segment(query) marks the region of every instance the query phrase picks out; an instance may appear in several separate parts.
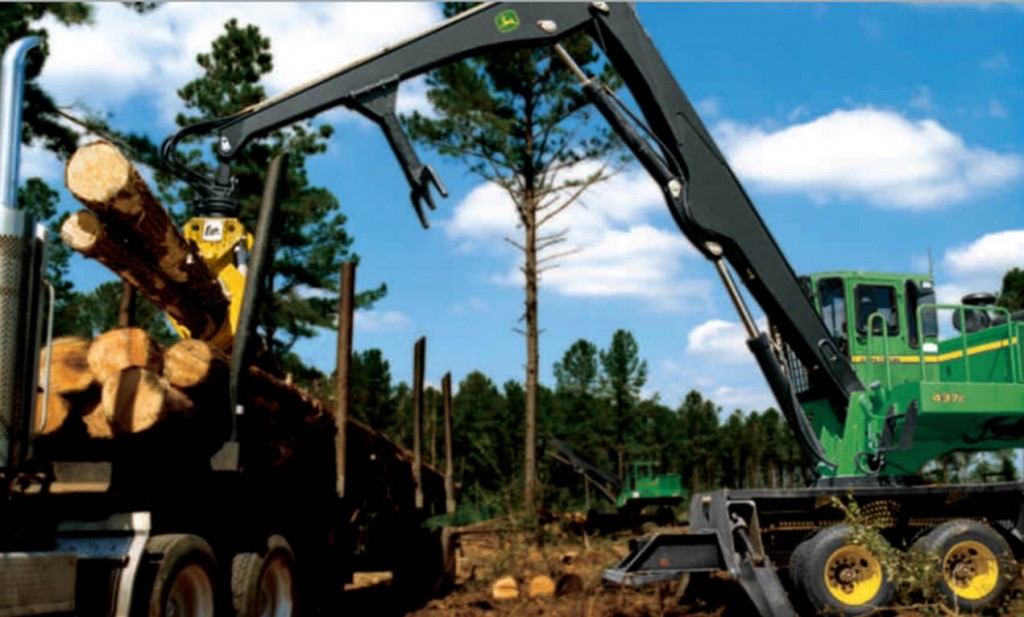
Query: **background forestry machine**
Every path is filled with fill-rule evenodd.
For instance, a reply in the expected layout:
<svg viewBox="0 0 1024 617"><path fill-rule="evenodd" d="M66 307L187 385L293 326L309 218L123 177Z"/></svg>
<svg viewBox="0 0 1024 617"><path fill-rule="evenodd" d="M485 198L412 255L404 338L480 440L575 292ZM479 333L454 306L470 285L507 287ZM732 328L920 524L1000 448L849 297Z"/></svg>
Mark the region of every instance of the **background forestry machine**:
<svg viewBox="0 0 1024 617"><path fill-rule="evenodd" d="M637 543L632 555L605 573L608 579L632 585L669 579L691 572L726 571L740 582L757 610L766 615L791 615L795 607L857 614L885 604L893 587L876 548L854 543L842 511L832 506L832 498L852 498L879 533L875 547L885 542L902 549L914 544L935 553L939 592L958 607L979 608L999 599L1016 569L1012 562L1023 548L1024 485L927 486L917 477L924 462L956 450L987 451L1024 444L1024 382L1019 323L984 297L969 296L967 306L936 306L931 278L839 272L801 278L795 274L717 146L640 23L632 5L597 3L483 5L313 82L222 119L182 130L165 144L165 154L173 157L175 142L185 136L212 132L221 166L215 177L192 183L213 201L231 198L230 161L250 140L339 105L374 120L383 130L409 182L414 209L425 227L424 202L433 209L431 186L446 194L434 172L419 161L395 114L398 83L444 64L499 49L550 46L579 78L582 89L658 185L680 230L716 268L747 332L749 346L817 478L811 487L793 490L721 490L692 497L687 535L661 535ZM636 101L643 120L628 111L605 86L585 74L557 42L578 31L590 36L603 50ZM771 321L770 332L759 331L734 282L729 265ZM937 312L950 311L959 333L948 340L938 340Z"/></svg>
<svg viewBox="0 0 1024 617"><path fill-rule="evenodd" d="M1019 324L984 298L967 298L984 306L936 306L929 277L833 273L804 278L796 276L726 161L640 23L632 5L597 3L483 5L318 80L225 118L188 127L165 141L164 154L209 204L232 211L231 161L248 142L330 108L345 106L375 121L383 130L405 173L416 213L426 227L423 203L434 208L431 186L446 194L432 169L420 162L395 115L398 83L450 62L500 49L550 46L580 79L582 89L659 186L672 216L684 235L715 266L748 334L748 344L817 478L810 488L787 490L722 490L691 497L688 535L658 535L637 542L633 553L604 576L627 585L669 580L691 573L725 571L738 581L761 615L793 615L795 606L813 612L864 613L886 602L893 588L877 549L885 541L901 549L914 543L935 553L939 591L961 608L979 608L998 600L1016 571L1013 559L1024 549L1024 485L930 486L917 479L922 464L938 455L958 450L984 451L1019 446L1024 442L1024 389ZM633 115L600 83L584 74L557 42L580 31L599 44L632 95L643 119ZM176 144L186 136L212 135L221 166L212 178L197 177L175 158ZM855 499L862 514L881 530L875 542L855 544L842 512L831 505L833 497ZM770 320L770 332L759 331L735 284L730 266ZM948 340L938 340L937 311L951 311L960 332Z"/></svg>

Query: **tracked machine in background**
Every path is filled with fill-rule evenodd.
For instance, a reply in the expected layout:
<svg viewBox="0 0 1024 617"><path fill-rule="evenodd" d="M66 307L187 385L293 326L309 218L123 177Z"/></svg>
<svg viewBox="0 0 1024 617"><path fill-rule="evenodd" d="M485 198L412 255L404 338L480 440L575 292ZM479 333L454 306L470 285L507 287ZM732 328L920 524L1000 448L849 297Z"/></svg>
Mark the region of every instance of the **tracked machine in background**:
<svg viewBox="0 0 1024 617"><path fill-rule="evenodd" d="M948 452L996 450L1024 445L1024 363L1018 318L990 305L989 298L971 297L966 305L937 306L929 277L834 273L802 278L794 272L722 154L628 4L594 3L483 5L322 78L224 118L188 127L165 142L164 155L210 204L232 199L231 162L243 147L272 131L340 105L358 112L381 126L410 184L414 209L425 227L424 203L434 208L431 186L445 194L435 174L416 157L394 109L399 83L447 63L496 50L548 46L579 76L582 90L661 189L669 212L687 239L712 263L738 312L752 351L817 480L808 488L781 490L720 490L691 497L688 535L657 535L637 542L634 552L604 576L627 585L662 581L693 573L720 571L735 577L761 615L793 615L796 607L812 612L866 613L887 602L893 586L875 544L858 544L832 499L853 499L880 532L879 540L901 549L914 544L932 551L940 576L935 585L953 606L975 609L997 602L1017 570L1013 561L1024 549L1024 483L948 486L923 484L918 473L925 462ZM576 32L590 36L618 72L640 111L633 115L602 83L580 70L558 41ZM185 136L213 137L221 166L212 177L199 177L176 158L175 147ZM769 319L770 330L760 331L737 287L733 272ZM939 312L952 313L958 332L943 338L936 326Z"/></svg>
<svg viewBox="0 0 1024 617"><path fill-rule="evenodd" d="M587 513L585 528L588 532L608 533L625 529L639 529L647 523L663 526L675 524L675 515L672 508L682 503L688 494L682 485L680 476L676 473L657 473L655 461L636 461L629 463L622 479L602 468L564 441L549 435L543 439L542 449L551 458L570 468L584 479ZM615 512L601 512L591 506L589 497L591 486L615 508Z"/></svg>

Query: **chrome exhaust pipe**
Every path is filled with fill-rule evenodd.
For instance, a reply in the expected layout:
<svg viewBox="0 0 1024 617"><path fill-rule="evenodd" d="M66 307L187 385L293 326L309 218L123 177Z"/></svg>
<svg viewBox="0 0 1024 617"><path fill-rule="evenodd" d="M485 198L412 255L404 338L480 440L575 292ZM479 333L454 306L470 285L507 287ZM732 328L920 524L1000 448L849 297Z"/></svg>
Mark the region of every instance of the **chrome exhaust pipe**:
<svg viewBox="0 0 1024 617"><path fill-rule="evenodd" d="M40 43L38 37L27 37L14 42L5 52L0 67L0 468L16 465L24 460L28 437L28 424L35 401L38 369L39 326L38 312L44 251L32 215L16 208L18 183L25 65L29 51Z"/></svg>

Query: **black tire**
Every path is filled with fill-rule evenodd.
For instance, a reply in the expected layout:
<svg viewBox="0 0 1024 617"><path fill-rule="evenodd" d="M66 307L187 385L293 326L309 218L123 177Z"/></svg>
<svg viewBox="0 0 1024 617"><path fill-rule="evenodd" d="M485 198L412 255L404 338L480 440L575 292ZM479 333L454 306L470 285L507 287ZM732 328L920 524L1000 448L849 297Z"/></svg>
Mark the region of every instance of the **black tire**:
<svg viewBox="0 0 1024 617"><path fill-rule="evenodd" d="M878 557L865 547L851 543L851 526L844 524L836 524L821 530L798 546L791 557L789 567L793 583L795 599L799 605L812 614L860 615L874 611L886 605L894 587ZM879 535L872 542L886 542Z"/></svg>
<svg viewBox="0 0 1024 617"><path fill-rule="evenodd" d="M410 550L394 568L392 586L405 604L412 607L420 606L431 598L447 592L454 584L456 562L455 553L455 539L447 528L428 531L420 530L409 544Z"/></svg>
<svg viewBox="0 0 1024 617"><path fill-rule="evenodd" d="M213 617L220 607L221 592L218 583L216 561L212 550L207 542L198 536L183 534L169 534L152 536L147 542L135 590L135 615L150 617Z"/></svg>
<svg viewBox="0 0 1024 617"><path fill-rule="evenodd" d="M935 571L939 574L934 586L949 605L958 609L973 612L981 610L999 601L1016 575L1015 559L1007 542L999 533L989 526L972 520L958 519L941 524L914 543L912 549L935 555Z"/></svg>
<svg viewBox="0 0 1024 617"><path fill-rule="evenodd" d="M287 542L279 536L273 536L268 543L268 550L262 555L255 553L242 553L234 556L232 561L231 580L232 602L237 617L294 617L298 615L297 592L294 556Z"/></svg>

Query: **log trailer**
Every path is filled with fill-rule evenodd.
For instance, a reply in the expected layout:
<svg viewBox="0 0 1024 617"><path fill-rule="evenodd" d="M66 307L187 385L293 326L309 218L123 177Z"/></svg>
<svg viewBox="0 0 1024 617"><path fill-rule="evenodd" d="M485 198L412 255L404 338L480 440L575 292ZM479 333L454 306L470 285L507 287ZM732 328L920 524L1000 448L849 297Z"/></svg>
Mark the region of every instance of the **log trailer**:
<svg viewBox="0 0 1024 617"><path fill-rule="evenodd" d="M231 160L244 146L270 132L340 105L363 115L381 126L410 185L414 210L426 227L424 204L434 209L432 188L446 194L438 178L415 154L394 110L398 83L448 63L495 50L547 46L579 77L583 91L661 189L670 213L684 235L715 267L749 337L748 343L816 478L809 487L785 490L720 490L691 497L688 535L658 535L637 541L633 553L605 573L605 579L631 585L674 579L687 574L722 571L737 580L760 615L779 616L804 612L866 613L886 603L894 586L874 543L858 543L831 499L853 499L880 530L879 540L901 549L914 545L932 552L939 573L935 588L953 605L974 610L998 601L1017 570L1013 560L1024 553L1024 483L949 486L924 484L919 474L923 463L945 453L1020 447L1024 441L1024 365L1018 317L991 306L990 298L972 297L958 306L935 305L931 278L840 272L800 278L792 269L729 165L644 29L631 4L593 3L485 4L324 77L221 119L187 127L164 142L164 156L212 207L232 211ZM558 42L577 32L592 37L622 78L641 113L631 114L606 87L580 70ZM175 147L185 136L212 136L220 165L213 177L199 177L176 158ZM770 320L768 332L759 330L735 284L733 271ZM939 310L952 313L959 332L943 341L936 327Z"/></svg>
<svg viewBox="0 0 1024 617"><path fill-rule="evenodd" d="M16 205L24 65L37 38L16 41L4 55L0 107L0 455L0 616L44 615L186 617L222 615L286 617L340 609L344 585L356 570L392 570L395 607L414 606L452 579L454 568L451 537L446 529L426 529L425 520L455 507L441 474L369 427L340 417L298 389L261 371L254 361L253 320L262 265L270 259L268 242L283 164L279 157L270 166L254 242L238 237L250 251L248 280L234 267L226 269L234 306L219 319L187 319L191 330L208 329L209 340L225 343L231 353L229 375L209 384L190 418L172 416L138 432L126 429L98 438L83 415L67 414L53 432L42 429L56 423L56 410L45 403L53 392L49 368L50 343L40 361L41 340L49 340L54 298L45 299L45 230ZM163 234L160 249L183 245L185 261L195 266L203 254ZM156 270L137 254L133 279ZM138 389L122 393L123 378L113 394L136 401ZM110 167L98 166L92 173L114 177ZM133 366L118 375L148 373ZM212 245L217 229L205 234ZM184 288L177 302L188 303ZM91 396L100 397L94 381Z"/></svg>

